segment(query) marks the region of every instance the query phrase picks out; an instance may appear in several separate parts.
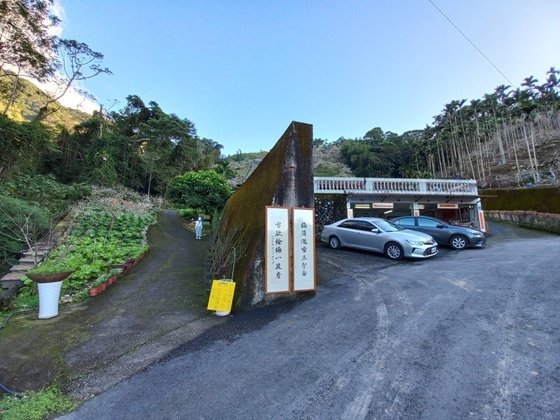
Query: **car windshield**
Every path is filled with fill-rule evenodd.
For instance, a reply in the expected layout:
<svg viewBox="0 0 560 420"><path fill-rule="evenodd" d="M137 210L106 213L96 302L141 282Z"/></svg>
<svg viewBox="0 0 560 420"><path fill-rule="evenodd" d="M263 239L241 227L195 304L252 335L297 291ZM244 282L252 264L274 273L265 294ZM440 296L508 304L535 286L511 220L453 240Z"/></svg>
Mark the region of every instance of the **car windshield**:
<svg viewBox="0 0 560 420"><path fill-rule="evenodd" d="M383 220L384 221L376 221L375 224L381 229L386 232L392 232L404 230L404 228L391 222Z"/></svg>

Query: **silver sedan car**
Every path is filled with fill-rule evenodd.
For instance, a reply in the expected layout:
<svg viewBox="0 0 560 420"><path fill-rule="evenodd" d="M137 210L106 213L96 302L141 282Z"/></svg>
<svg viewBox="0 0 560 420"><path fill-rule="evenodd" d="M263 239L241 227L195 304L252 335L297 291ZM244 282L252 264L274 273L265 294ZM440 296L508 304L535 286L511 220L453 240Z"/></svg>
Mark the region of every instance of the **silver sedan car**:
<svg viewBox="0 0 560 420"><path fill-rule="evenodd" d="M321 234L320 239L334 249L342 247L347 247L383 253L387 257L394 260L399 260L404 257L415 258L425 258L435 256L438 252L437 243L430 235L405 229L381 218L364 217L341 220L325 226Z"/></svg>

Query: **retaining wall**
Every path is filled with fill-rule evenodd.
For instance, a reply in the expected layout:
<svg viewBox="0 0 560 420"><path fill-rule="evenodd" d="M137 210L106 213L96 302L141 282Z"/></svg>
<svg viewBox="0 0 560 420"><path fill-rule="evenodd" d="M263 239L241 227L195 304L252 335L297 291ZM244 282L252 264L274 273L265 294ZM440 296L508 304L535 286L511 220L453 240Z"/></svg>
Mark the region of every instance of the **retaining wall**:
<svg viewBox="0 0 560 420"><path fill-rule="evenodd" d="M533 211L510 211L490 210L486 210L485 215L487 219L491 220L511 223L528 228L541 230L560 234L560 214L544 213Z"/></svg>

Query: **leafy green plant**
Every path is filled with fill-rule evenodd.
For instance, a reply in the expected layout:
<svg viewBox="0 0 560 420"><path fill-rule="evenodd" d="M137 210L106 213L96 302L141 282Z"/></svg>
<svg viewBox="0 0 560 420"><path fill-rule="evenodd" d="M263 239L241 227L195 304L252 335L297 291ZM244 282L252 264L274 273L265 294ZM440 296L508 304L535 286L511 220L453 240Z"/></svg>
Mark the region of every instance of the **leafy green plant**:
<svg viewBox="0 0 560 420"><path fill-rule="evenodd" d="M25 175L20 175L2 183L0 189L0 193L12 197L23 200L36 206L48 209L52 214L61 214L66 212L68 205L91 194L91 187L84 184L66 185L59 182L51 175Z"/></svg>
<svg viewBox="0 0 560 420"><path fill-rule="evenodd" d="M63 254L57 253L52 257L50 257L36 267L28 271L29 273L36 274L56 273L63 272L71 272L76 270L80 265L85 263L85 260L79 255L74 254L69 256Z"/></svg>
<svg viewBox="0 0 560 420"><path fill-rule="evenodd" d="M23 279L24 286L20 289L13 305L15 309L22 310L34 308L38 307L38 296L35 285L28 277Z"/></svg>
<svg viewBox="0 0 560 420"><path fill-rule="evenodd" d="M7 420L40 420L57 414L61 414L75 409L77 405L74 401L67 397L55 386L52 386L43 390L24 393L23 398L11 397L4 397L0 399L0 418Z"/></svg>

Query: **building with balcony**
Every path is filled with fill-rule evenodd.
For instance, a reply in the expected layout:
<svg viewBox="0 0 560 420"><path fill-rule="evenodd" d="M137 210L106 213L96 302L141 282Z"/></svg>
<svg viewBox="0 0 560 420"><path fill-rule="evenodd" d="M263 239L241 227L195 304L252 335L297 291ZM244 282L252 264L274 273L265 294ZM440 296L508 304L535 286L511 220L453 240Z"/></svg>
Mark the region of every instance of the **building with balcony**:
<svg viewBox="0 0 560 420"><path fill-rule="evenodd" d="M471 226L486 232L486 225L477 186L475 180L457 179L425 179L379 178L327 177L314 177L314 193L317 201L322 196L342 195L346 205L346 214L341 217L355 217L364 216L381 217L386 219L406 215L425 215L435 217L454 224Z"/></svg>

